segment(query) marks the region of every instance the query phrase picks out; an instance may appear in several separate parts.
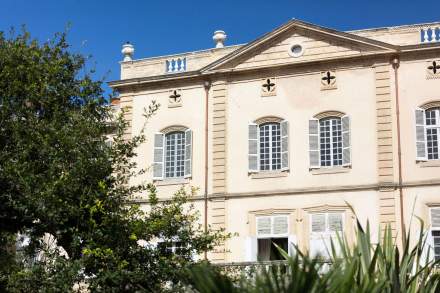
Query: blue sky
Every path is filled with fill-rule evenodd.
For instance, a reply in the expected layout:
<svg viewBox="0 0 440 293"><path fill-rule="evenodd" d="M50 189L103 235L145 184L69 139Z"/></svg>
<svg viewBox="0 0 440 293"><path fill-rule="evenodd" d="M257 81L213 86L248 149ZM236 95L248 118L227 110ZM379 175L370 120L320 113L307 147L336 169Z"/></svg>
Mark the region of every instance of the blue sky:
<svg viewBox="0 0 440 293"><path fill-rule="evenodd" d="M131 1L101 0L0 0L0 31L8 31L10 27L18 27L25 24L33 37L45 41L56 32L65 30L67 23L71 23L69 39L73 51L93 56L92 61L97 71L97 77L106 77L106 81L119 79L119 62L122 58L121 45L126 41L133 43L136 49L135 58L141 58L209 48L213 47L212 36L213 30L224 29L228 36L227 45L246 43L271 30L292 18L299 19L340 30L346 30L438 21L440 17L438 0L413 1L405 0L350 0L314 0L304 1L282 0L222 0L212 1L206 0L182 1L158 0Z"/></svg>

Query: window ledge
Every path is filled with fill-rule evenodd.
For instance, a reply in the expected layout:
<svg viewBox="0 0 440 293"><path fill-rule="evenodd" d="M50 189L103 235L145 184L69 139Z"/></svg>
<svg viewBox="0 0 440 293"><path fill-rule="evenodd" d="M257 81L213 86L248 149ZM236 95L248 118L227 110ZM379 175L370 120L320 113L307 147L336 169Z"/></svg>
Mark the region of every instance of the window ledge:
<svg viewBox="0 0 440 293"><path fill-rule="evenodd" d="M189 184L190 181L189 178L177 178L173 179L169 179L159 180L155 181L156 186L161 186L176 185Z"/></svg>
<svg viewBox="0 0 440 293"><path fill-rule="evenodd" d="M339 167L339 166L337 167L325 168L325 167L317 169L312 169L311 172L313 175L330 174L345 173L350 172L351 168L352 167Z"/></svg>
<svg viewBox="0 0 440 293"><path fill-rule="evenodd" d="M251 173L250 175L252 179L259 179L268 178L287 177L288 175L288 171L273 171L269 172L265 172Z"/></svg>
<svg viewBox="0 0 440 293"><path fill-rule="evenodd" d="M440 160L432 160L428 161L420 161L417 163L420 167L424 168L425 167L440 167Z"/></svg>

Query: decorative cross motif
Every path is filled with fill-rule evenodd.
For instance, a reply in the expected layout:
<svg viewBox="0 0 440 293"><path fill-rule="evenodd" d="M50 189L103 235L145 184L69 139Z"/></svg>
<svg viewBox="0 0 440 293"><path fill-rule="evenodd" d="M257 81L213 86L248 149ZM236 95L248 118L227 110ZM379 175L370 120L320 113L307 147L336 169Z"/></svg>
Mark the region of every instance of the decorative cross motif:
<svg viewBox="0 0 440 293"><path fill-rule="evenodd" d="M179 94L178 94L177 90L174 90L172 95L170 95L170 99L173 100L174 103L178 103L180 100L181 95Z"/></svg>
<svg viewBox="0 0 440 293"><path fill-rule="evenodd" d="M436 64L438 63L435 61L434 62L433 60L432 65L428 66L428 69L431 70L432 70L433 74L437 74L437 71L440 70L440 64Z"/></svg>
<svg viewBox="0 0 440 293"><path fill-rule="evenodd" d="M263 87L267 89L267 92L270 92L274 90L275 84L276 83L271 82L270 79L267 79L266 83L262 85L264 86Z"/></svg>
<svg viewBox="0 0 440 293"><path fill-rule="evenodd" d="M322 80L326 82L328 86L329 85L330 85L332 80L336 78L336 77L332 75L330 71L327 71L324 77L322 77Z"/></svg>

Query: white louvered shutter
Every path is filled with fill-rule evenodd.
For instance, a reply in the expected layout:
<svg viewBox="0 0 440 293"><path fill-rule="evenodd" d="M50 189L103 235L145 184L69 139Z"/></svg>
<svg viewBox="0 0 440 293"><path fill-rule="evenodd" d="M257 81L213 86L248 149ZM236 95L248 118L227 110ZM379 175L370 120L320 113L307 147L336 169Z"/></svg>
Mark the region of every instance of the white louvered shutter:
<svg viewBox="0 0 440 293"><path fill-rule="evenodd" d="M310 216L311 224L311 230L309 235L310 251L310 255L313 257L321 256L326 257L328 256L327 248L328 236L326 232L326 214L313 214Z"/></svg>
<svg viewBox="0 0 440 293"><path fill-rule="evenodd" d="M319 120L315 119L311 119L310 121L309 119L309 149L310 165L310 169L313 169L320 168L320 161L319 140Z"/></svg>
<svg viewBox="0 0 440 293"><path fill-rule="evenodd" d="M349 116L344 116L341 118L342 126L342 136L343 156L343 166L347 166L351 165L351 147L350 120Z"/></svg>
<svg viewBox="0 0 440 293"><path fill-rule="evenodd" d="M252 262L257 261L258 249L258 241L256 237L252 237L248 236L250 237L246 237L245 244L245 261Z"/></svg>
<svg viewBox="0 0 440 293"><path fill-rule="evenodd" d="M287 235L288 231L288 216L282 215L284 216L273 216L272 221L272 230L273 235Z"/></svg>
<svg viewBox="0 0 440 293"><path fill-rule="evenodd" d="M426 142L425 118L425 111L421 109L416 109L415 111L416 129L416 160L419 161L427 161Z"/></svg>
<svg viewBox="0 0 440 293"><path fill-rule="evenodd" d="M257 231L257 235L259 236L270 235L271 233L271 217L265 216L263 217L257 217L256 221Z"/></svg>
<svg viewBox="0 0 440 293"><path fill-rule="evenodd" d="M440 229L440 208L432 208L430 209L431 217L431 228L436 229Z"/></svg>
<svg viewBox="0 0 440 293"><path fill-rule="evenodd" d="M296 251L296 248L294 248L298 245L297 236L292 234L288 236L288 252L289 256L294 256Z"/></svg>
<svg viewBox="0 0 440 293"><path fill-rule="evenodd" d="M329 231L334 232L342 232L343 230L343 218L341 213L329 213L328 215L328 219Z"/></svg>
<svg viewBox="0 0 440 293"><path fill-rule="evenodd" d="M325 214L312 214L311 217L311 232L316 232L318 233L325 232L326 228L326 218Z"/></svg>
<svg viewBox="0 0 440 293"><path fill-rule="evenodd" d="M259 171L258 166L258 125L256 124L251 123L248 127L248 146L249 144L248 151L248 169L250 173L258 172Z"/></svg>
<svg viewBox="0 0 440 293"><path fill-rule="evenodd" d="M158 180L164 179L163 178L164 158L164 134L160 133L156 133L154 137L154 145L153 166L153 179Z"/></svg>
<svg viewBox="0 0 440 293"><path fill-rule="evenodd" d="M185 131L185 150L184 173L184 177L186 178L191 177L192 173L192 131L188 129L188 130Z"/></svg>
<svg viewBox="0 0 440 293"><path fill-rule="evenodd" d="M281 131L281 170L288 170L289 168L289 126L288 121L284 120L280 123Z"/></svg>

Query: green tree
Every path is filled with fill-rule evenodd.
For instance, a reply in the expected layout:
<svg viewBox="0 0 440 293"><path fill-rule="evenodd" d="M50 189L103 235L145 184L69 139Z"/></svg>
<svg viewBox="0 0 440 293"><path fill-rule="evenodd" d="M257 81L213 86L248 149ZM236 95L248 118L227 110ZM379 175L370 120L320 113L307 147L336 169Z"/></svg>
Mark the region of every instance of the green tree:
<svg viewBox="0 0 440 293"><path fill-rule="evenodd" d="M121 115L114 119L112 111L103 95L102 82L93 80L92 73L85 70L86 59L82 55L72 53L64 34L58 34L50 41L41 43L31 38L27 31L18 34L12 33L7 37L0 32L0 236L2 245L0 259L8 260L8 265L0 267L0 290L23 292L50 292L69 291L75 283L86 281L90 289L103 292L140 291L161 291L179 283L186 277L184 268L193 262L193 256L211 248L225 236L220 232L204 232L196 223L198 215L185 208L189 205L187 192L180 190L171 201L158 202L154 186L146 184L128 185L130 178L139 174L134 160L136 149L144 140L143 133L127 141L123 137L127 123ZM24 252L25 259L31 261L23 262L13 248L4 244L18 233L29 235L30 241ZM170 254L154 245L141 245L161 238L168 244L178 239L181 247L179 255ZM148 195L152 209L146 213L136 205L130 203L130 199L139 194ZM159 105L153 104L145 112L146 121L157 110ZM106 143L106 136L110 131L114 134L114 142L111 146ZM54 245L48 246L48 239Z"/></svg>

